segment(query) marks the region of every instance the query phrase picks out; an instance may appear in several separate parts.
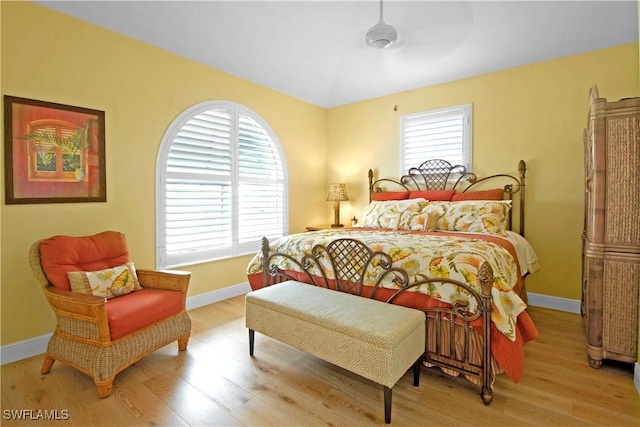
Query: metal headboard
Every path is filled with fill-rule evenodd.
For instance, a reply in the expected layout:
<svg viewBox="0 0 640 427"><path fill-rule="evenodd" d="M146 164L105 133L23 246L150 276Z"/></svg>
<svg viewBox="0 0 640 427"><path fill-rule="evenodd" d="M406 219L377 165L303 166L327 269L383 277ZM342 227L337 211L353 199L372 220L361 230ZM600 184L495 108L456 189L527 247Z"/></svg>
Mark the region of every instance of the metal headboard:
<svg viewBox="0 0 640 427"><path fill-rule="evenodd" d="M374 180L374 172L370 169L368 173L369 183L369 200L372 200L371 195L376 192L397 190L398 186L408 191L439 190L454 189L458 192L476 191L480 189L481 183L485 184L489 181L500 182L507 200L511 200L519 205L518 229L520 235L524 236L525 226L525 176L527 167L524 160L520 160L518 164L518 175L504 174L497 174L478 179L475 173L467 172L465 167L461 165L452 165L448 161L440 159L433 159L424 162L416 168L412 168L398 180L386 178ZM513 229L513 220L510 210L509 229ZM391 189L384 188L385 183L391 185Z"/></svg>

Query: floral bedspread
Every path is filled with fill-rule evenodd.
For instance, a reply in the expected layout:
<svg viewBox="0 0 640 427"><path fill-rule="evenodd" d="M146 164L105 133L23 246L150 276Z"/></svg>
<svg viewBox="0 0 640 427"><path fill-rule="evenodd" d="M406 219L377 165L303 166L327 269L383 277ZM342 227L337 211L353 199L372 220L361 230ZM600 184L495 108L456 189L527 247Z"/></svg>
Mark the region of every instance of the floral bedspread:
<svg viewBox="0 0 640 427"><path fill-rule="evenodd" d="M516 322L518 315L526 309L526 305L513 289L519 279L518 263L506 247L493 241L502 239L477 234L453 236L448 233L436 233L355 229L343 229L341 230L326 230L289 235L270 243L270 253L286 253L297 259L311 252L312 247L318 244L326 245L333 240L340 238L351 238L361 240L373 250L388 253L392 258L394 267L399 267L407 271L412 281L433 278L443 278L454 279L469 285L481 292L477 275L480 265L487 260L493 269L494 279L492 291L493 306L491 318L496 328L512 341L516 341ZM456 290L454 285L433 283L413 288L412 291L428 294L433 298L446 303L452 303L467 299L464 293ZM249 264L247 271L249 276L262 271L262 254L258 253ZM364 285L373 286L377 278L373 274L364 279ZM383 288L397 288L396 284L391 281L381 282ZM470 312L476 309L475 299L470 298ZM283 269L292 270L293 266L285 261L286 265L278 265Z"/></svg>

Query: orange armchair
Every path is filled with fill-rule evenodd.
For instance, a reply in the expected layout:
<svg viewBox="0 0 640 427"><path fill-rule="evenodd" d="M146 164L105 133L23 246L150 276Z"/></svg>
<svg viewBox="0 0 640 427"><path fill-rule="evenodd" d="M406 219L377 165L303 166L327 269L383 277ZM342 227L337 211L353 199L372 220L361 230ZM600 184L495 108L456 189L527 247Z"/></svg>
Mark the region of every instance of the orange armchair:
<svg viewBox="0 0 640 427"><path fill-rule="evenodd" d="M56 315L57 324L48 345L41 373L48 374L56 360L71 366L92 377L97 387L98 395L102 398L110 396L115 376L124 369L152 352L176 340L180 351L186 350L191 330L191 322L185 306L190 273L181 271L134 270L139 284L132 292L110 298L93 295L91 287L87 287L87 293L73 292L68 272L89 272L117 267L130 262L125 235L114 231L107 231L96 235L82 237L56 236L35 242L30 249L29 258L33 272L43 288L45 296Z"/></svg>

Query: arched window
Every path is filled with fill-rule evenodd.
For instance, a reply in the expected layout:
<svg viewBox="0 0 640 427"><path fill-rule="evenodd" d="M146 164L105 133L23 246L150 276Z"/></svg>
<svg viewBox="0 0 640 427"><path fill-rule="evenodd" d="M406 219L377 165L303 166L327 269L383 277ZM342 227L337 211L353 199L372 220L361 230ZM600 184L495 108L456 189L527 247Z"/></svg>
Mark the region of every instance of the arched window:
<svg viewBox="0 0 640 427"><path fill-rule="evenodd" d="M193 106L182 113L171 125L163 137L157 160L157 223L157 238L156 259L158 269L191 264L255 252L262 237L273 239L283 236L287 231L288 218L287 209L288 180L285 160L279 142L269 127L257 114L238 104L222 101L210 101Z"/></svg>

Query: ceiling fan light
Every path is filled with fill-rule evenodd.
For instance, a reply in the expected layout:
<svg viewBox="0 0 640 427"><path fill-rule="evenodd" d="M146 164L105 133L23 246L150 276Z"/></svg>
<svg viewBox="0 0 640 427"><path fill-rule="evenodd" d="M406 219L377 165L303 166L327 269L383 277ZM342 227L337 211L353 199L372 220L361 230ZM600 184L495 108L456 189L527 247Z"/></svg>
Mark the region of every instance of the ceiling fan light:
<svg viewBox="0 0 640 427"><path fill-rule="evenodd" d="M396 42L397 38L397 33L396 29L392 26L387 24L381 20L380 22L369 29L366 34L365 39L366 43L370 46L380 49L386 48L390 46Z"/></svg>

